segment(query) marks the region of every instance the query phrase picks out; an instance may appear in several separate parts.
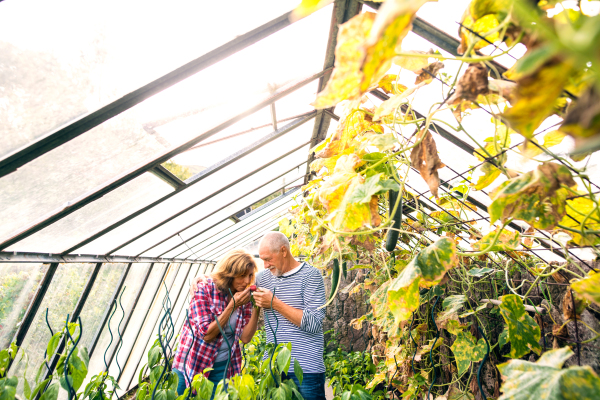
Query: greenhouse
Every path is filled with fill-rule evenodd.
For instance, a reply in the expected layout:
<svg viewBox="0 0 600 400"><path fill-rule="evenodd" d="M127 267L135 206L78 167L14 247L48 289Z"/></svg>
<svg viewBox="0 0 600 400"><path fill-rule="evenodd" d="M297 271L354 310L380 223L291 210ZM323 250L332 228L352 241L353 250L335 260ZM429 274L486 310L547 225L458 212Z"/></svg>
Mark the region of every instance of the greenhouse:
<svg viewBox="0 0 600 400"><path fill-rule="evenodd" d="M510 0L260 0L252 2L148 1L0 0L0 210L0 400L97 400L322 399L308 388L317 387L327 399L485 400L600 399L600 1ZM246 260L241 273L233 257Z"/></svg>

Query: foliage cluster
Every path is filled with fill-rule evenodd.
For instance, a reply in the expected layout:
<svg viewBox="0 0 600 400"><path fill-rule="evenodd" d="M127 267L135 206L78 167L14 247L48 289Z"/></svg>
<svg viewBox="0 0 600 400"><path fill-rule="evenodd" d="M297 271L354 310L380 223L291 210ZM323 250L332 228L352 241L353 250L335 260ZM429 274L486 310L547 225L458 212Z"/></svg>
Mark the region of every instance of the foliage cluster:
<svg viewBox="0 0 600 400"><path fill-rule="evenodd" d="M600 306L599 275L575 262L569 247L587 247L596 252L600 241L600 209L596 185L589 177L588 164L600 146L598 96L600 85L598 39L600 16L586 14L582 4L568 7L557 1L471 0L459 27L459 56L453 57L426 49L406 50L402 45L418 10L428 1L386 0L376 13L363 12L338 27L335 70L313 104L318 110L335 107L340 116L336 130L313 149L312 176L292 210L293 218L281 222L279 230L292 238L293 254L308 257L312 263L331 274L333 301L345 261L370 271L369 278L350 292L366 291L370 296L371 312L352 323L357 330L367 321L375 328L380 368L367 388L383 382L394 387L406 398L426 398L431 395L470 399L482 390L474 365L497 364L504 383L487 398L591 398L600 386L600 379L589 366L560 369L572 352L567 341L554 340L554 349L546 352L546 338L559 338L568 321L584 325L580 316L594 303ZM442 183L439 175L455 155L437 151L440 135L457 143L460 136L469 138L477 164ZM520 44L528 51L502 76L493 60ZM575 376L582 386L576 388L561 379L553 387L527 385L528 371L537 371L536 382L558 375ZM551 265L531 250L551 246L566 259L565 265ZM325 3L305 0L296 13L301 17ZM555 307L572 299L574 307L564 309L564 324L552 315ZM565 298L551 298L548 283L566 286ZM553 319L553 329L543 331L542 313ZM573 141L575 147L568 154L557 145ZM425 115L414 110L419 103L430 107ZM481 205L481 194L489 194L489 206ZM537 363L519 360L532 354ZM455 74L443 70L448 66L457 66ZM438 99L432 97L439 86Z"/></svg>

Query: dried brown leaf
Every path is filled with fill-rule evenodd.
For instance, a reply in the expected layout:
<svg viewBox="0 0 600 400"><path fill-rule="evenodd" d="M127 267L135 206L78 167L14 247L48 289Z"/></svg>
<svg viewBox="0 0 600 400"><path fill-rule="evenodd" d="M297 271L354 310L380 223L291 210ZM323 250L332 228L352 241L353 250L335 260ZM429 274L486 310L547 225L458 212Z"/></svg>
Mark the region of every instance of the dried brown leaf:
<svg viewBox="0 0 600 400"><path fill-rule="evenodd" d="M411 151L411 160L412 166L418 170L430 189L432 194L437 198L438 197L439 177L437 170L446 166L444 165L438 156L436 144L431 133L428 131L421 131L418 135L419 139L425 135L424 139Z"/></svg>
<svg viewBox="0 0 600 400"><path fill-rule="evenodd" d="M415 81L415 85L422 83L420 82L430 83L441 69L444 68L444 63L437 61L430 64L426 67L417 72L418 75Z"/></svg>

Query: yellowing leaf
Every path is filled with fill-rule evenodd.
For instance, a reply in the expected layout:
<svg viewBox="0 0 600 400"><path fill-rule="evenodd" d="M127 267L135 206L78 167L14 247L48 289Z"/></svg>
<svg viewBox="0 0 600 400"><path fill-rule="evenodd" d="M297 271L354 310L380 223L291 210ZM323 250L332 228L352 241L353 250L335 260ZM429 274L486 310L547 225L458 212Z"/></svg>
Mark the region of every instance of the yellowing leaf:
<svg viewBox="0 0 600 400"><path fill-rule="evenodd" d="M331 3L333 0L302 0L301 4L295 8L290 16L290 21L294 22L307 16L313 13L323 7Z"/></svg>
<svg viewBox="0 0 600 400"><path fill-rule="evenodd" d="M528 315L522 300L518 295L506 295L501 297L500 312L508 327L508 338L511 343L510 358L520 358L532 351L539 355L541 352L541 347L539 343L541 337L540 328L533 318Z"/></svg>
<svg viewBox="0 0 600 400"><path fill-rule="evenodd" d="M600 273L595 273L592 271L590 271L587 277L571 284L572 289L576 292L582 297L590 301L595 303L596 305L600 305Z"/></svg>
<svg viewBox="0 0 600 400"><path fill-rule="evenodd" d="M569 73L571 69L571 65L563 62L550 62L539 69L534 73L518 80L518 84L514 94L516 101L511 105L513 106L501 115L509 123L512 128L527 138L531 138L535 130L540 126L541 122L554 112L554 102L562 92L562 89L568 78Z"/></svg>
<svg viewBox="0 0 600 400"><path fill-rule="evenodd" d="M433 54L433 50L431 49L427 52L415 50L411 51L400 51L405 55L395 57L393 60L393 63L403 68L416 73L420 73L422 69L427 67L429 64L429 57L415 56L411 57L410 54L417 54L422 55Z"/></svg>
<svg viewBox="0 0 600 400"><path fill-rule="evenodd" d="M468 332L459 332L456 339L450 348L454 354L458 369L458 375L460 376L468 370L471 362L481 361L485 355L487 346L483 338L478 341Z"/></svg>
<svg viewBox="0 0 600 400"><path fill-rule="evenodd" d="M418 134L417 139L418 140L424 136L423 140L413 149L410 156L412 166L418 170L430 189L432 194L438 198L439 176L437 170L446 166L444 165L438 157L436 144L431 134L428 130L423 130Z"/></svg>
<svg viewBox="0 0 600 400"><path fill-rule="evenodd" d="M384 117L390 115L394 115L399 108L404 102L406 98L415 92L416 90L425 85L425 83L423 83L412 87L405 90L401 93L393 96L387 100L383 102L380 106L376 108L373 118L374 121L379 121Z"/></svg>
<svg viewBox="0 0 600 400"><path fill-rule="evenodd" d="M546 351L536 363L520 360L512 360L498 366L503 378L501 390L503 394L498 400L529 400L534 399L563 400L596 400L600 391L600 379L590 366L580 367L575 365L562 370L563 363L574 354L569 347Z"/></svg>
<svg viewBox="0 0 600 400"><path fill-rule="evenodd" d="M491 184L499 177L501 173L500 169L499 169L492 164L487 162L480 167L480 171L484 174L478 177L478 179L474 186L475 190L482 190L487 187Z"/></svg>
<svg viewBox="0 0 600 400"><path fill-rule="evenodd" d="M406 86L398 83L395 83L397 79L397 75L388 74L384 76L379 82L378 87L380 88L387 94L393 93L395 87L400 93L406 90Z"/></svg>
<svg viewBox="0 0 600 400"><path fill-rule="evenodd" d="M523 220L538 229L549 229L554 227L566 213L565 202L567 190L559 187L563 184L572 187L576 185L569 170L565 166L553 163L544 163L535 170L504 182L489 195L493 200L488 209L492 223L499 219L504 222L509 217Z"/></svg>
<svg viewBox="0 0 600 400"><path fill-rule="evenodd" d="M544 142L543 145L548 148L557 145L561 143L562 141L566 136L566 134L558 130L554 130L545 134L544 138Z"/></svg>
<svg viewBox="0 0 600 400"><path fill-rule="evenodd" d="M383 33L375 43L371 44L367 44L366 55L362 67L363 76L360 88L362 93L366 92L385 75L391 65L391 61L395 56L396 52L395 49L398 45L408 33L412 27L413 13L407 13L397 17L385 28ZM377 20L373 26L377 28Z"/></svg>
<svg viewBox="0 0 600 400"><path fill-rule="evenodd" d="M392 282L387 291L387 303L390 310L394 315L397 324L410 318L411 314L419 305L419 287L427 288L437 285L442 279L447 271L455 267L458 263L456 245L454 241L448 238L440 238L434 243L430 245L419 253L400 273Z"/></svg>
<svg viewBox="0 0 600 400"><path fill-rule="evenodd" d="M317 99L313 102L313 106L318 109L328 108L334 106L341 101L347 99L351 100L359 98L361 94L360 87L363 78L363 74L361 68L366 52L364 45L367 36L372 27L376 14L369 12L365 12L357 15L345 23L340 25L337 38L337 44L335 52L335 67L327 84L324 90L318 94Z"/></svg>
<svg viewBox="0 0 600 400"><path fill-rule="evenodd" d="M600 210L596 210L594 202L587 197L576 197L578 198L566 200L567 205L566 212L569 214L564 216L559 224L579 230L581 228L581 224L585 218L584 228L588 230L600 230ZM573 242L581 246L589 245L590 246L600 245L600 238L593 234L585 234L583 235L573 232L568 233L573 236Z"/></svg>
<svg viewBox="0 0 600 400"><path fill-rule="evenodd" d="M375 133L365 134L361 139L361 144L359 148L364 150L365 149L372 146L376 147L380 152L393 149L399 143L395 135L390 132L386 132L388 133L380 134Z"/></svg>
<svg viewBox="0 0 600 400"><path fill-rule="evenodd" d="M491 232L486 235L481 239L473 244L473 248L477 251L481 251L487 249L490 251L498 251L515 250L519 247L520 243L520 233L516 231L512 232L505 229L502 230L496 243L489 249L498 231L498 227L496 230Z"/></svg>

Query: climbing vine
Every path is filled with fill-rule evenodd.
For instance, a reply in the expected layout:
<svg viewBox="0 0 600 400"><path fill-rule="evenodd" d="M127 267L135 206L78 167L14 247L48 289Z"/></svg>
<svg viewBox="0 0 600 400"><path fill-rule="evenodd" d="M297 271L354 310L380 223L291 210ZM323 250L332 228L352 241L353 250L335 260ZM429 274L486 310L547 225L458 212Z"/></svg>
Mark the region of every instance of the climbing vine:
<svg viewBox="0 0 600 400"><path fill-rule="evenodd" d="M332 302L338 290L343 265L367 271L368 277L349 291L350 296L364 289L370 297L371 312L353 321L352 326L358 329L368 321L374 328L373 358L380 366L367 388L391 384L404 398L495 398L510 399L542 397L592 399L600 390L600 379L589 366L560 368L583 344L578 333L574 343L566 331L570 321L578 329L588 329L593 335L588 344L600 337L580 316L587 310L600 305L599 274L568 250L576 246L597 253L600 237L599 187L589 178L588 164L600 146L600 97L599 50L600 16L586 12L583 4L567 6L558 1L472 0L458 25L460 42L455 57L428 49L406 49L402 46L419 9L428 1L388 0L375 12L364 11L338 27L335 70L313 104L318 109L335 109L339 119L336 129L312 149L311 177L292 210L292 218L281 221L279 229L291 238L294 255L303 256L332 276ZM465 155L464 149L478 161L466 171L451 170L453 178L441 180L439 171ZM517 47L527 50L507 72L501 72L495 58L512 53ZM545 247L565 257L565 264L550 264L538 250ZM324 3L305 0L296 13L304 16ZM532 380L549 379L555 376L558 383L551 388L527 384ZM495 375L495 387L482 387L484 373ZM563 151L567 140L575 144L570 154ZM423 104L430 106L425 115L416 110ZM575 375L581 387L567 383ZM458 146L448 153L447 140ZM562 303L563 313L555 312Z"/></svg>

